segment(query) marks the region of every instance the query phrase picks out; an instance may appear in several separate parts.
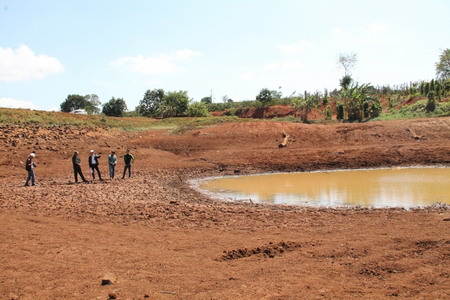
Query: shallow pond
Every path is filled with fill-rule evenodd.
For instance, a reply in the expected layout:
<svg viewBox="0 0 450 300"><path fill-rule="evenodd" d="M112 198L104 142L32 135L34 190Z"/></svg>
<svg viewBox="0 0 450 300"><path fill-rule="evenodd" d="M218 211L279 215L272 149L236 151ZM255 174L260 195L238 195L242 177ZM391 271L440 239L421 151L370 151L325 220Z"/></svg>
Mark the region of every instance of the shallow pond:
<svg viewBox="0 0 450 300"><path fill-rule="evenodd" d="M375 207L403 207L407 208L430 205L437 202L450 204L450 168L442 167L419 167L413 168L375 169L315 172L269 174L215 178L200 181L197 187L220 198L230 200L251 200L255 202L275 204L291 204L313 206L352 206Z"/></svg>

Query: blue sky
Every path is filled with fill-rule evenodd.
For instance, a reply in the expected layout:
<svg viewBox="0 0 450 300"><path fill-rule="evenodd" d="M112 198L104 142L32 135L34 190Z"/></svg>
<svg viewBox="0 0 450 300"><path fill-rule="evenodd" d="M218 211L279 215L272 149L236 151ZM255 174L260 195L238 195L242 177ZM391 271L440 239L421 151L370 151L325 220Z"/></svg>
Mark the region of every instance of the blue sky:
<svg viewBox="0 0 450 300"><path fill-rule="evenodd" d="M285 96L297 92L337 88L344 72L337 67L337 59L340 53L357 53L358 61L351 74L357 81L377 85L388 84L392 85L419 80L428 80L435 77L435 64L443 50L450 47L450 0L333 1L271 0L204 0L92 1L0 0L0 106L53 110L57 110L68 94L97 94L104 104L113 97L124 97L129 109L133 110L148 89L162 88L167 91L186 90L194 102L212 93L215 102L220 102L225 94L236 101L253 99L262 88L280 89Z"/></svg>

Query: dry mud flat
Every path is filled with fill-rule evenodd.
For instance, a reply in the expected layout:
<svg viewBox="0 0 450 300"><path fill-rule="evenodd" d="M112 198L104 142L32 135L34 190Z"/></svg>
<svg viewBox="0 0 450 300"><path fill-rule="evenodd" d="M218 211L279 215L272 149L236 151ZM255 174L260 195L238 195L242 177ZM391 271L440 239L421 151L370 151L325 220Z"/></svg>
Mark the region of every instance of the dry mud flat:
<svg viewBox="0 0 450 300"><path fill-rule="evenodd" d="M46 140L44 134L38 146L38 187L22 187L25 175L20 161L35 146L16 137L23 129L9 128L1 142L0 177L0 299L301 299L305 298L356 299L404 298L445 299L450 297L450 210L444 205L409 211L398 209L333 209L218 202L194 191L186 183L188 179L214 175L242 174L266 171L283 171L427 164L450 164L450 118L437 119L358 124L310 125L276 122L236 123L190 131L180 135L158 132L124 133L96 131L87 135L68 130ZM113 145L121 152L130 146L137 158L134 178L109 180L76 185L72 183L70 155L74 148L85 154L92 148L106 155ZM288 133L290 140L287 148L278 149L282 131ZM107 170L103 156L101 170L106 178ZM10 141L18 139L14 147Z"/></svg>

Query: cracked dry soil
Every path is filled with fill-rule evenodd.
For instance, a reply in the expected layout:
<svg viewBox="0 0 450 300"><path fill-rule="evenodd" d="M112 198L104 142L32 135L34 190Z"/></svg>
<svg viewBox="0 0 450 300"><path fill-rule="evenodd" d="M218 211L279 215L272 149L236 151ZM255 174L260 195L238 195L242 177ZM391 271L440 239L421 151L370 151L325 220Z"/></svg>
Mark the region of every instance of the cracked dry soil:
<svg viewBox="0 0 450 300"><path fill-rule="evenodd" d="M437 205L424 209L333 209L223 202L208 198L191 189L187 183L188 179L214 175L263 172L416 165L450 165L450 118L441 118L356 124L310 125L281 122L255 122L233 123L175 134L159 131L127 133L90 128L29 128L18 126L3 126L0 138L0 299L328 299L365 299L402 298L445 299L450 297L450 212L447 205ZM98 181L74 185L70 158L74 150L80 150L84 174L89 175L86 167L88 152L91 148L102 154L100 170L107 179L106 157L110 150L116 149L120 157L128 147L136 157L133 178ZM37 187L22 187L27 174L22 165L31 150L37 150ZM287 148L278 149L282 131L290 135ZM104 274L113 274L114 280L111 284L101 285ZM119 157L118 174L122 169L122 158Z"/></svg>

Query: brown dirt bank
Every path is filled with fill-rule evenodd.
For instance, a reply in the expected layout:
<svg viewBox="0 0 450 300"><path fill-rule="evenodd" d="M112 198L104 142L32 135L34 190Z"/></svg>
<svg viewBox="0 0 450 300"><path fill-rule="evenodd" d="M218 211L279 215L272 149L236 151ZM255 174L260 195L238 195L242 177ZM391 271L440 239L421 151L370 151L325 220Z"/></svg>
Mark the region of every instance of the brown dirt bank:
<svg viewBox="0 0 450 300"><path fill-rule="evenodd" d="M0 169L0 298L39 299L109 299L217 299L276 299L327 298L350 299L411 298L442 299L450 297L450 250L449 209L444 206L408 211L396 209L358 209L340 210L217 202L189 189L185 179L210 175L259 172L424 164L450 164L450 118L356 124L312 125L278 122L259 122L226 124L175 135L158 131L123 133L94 130L83 133L60 130L55 134L40 134L47 129L10 127L2 131ZM74 149L81 151L85 171L88 150L92 148L103 153L101 170L107 178L106 155L112 147L121 153L130 146L137 158L134 178L75 185L72 178L70 157ZM38 150L37 187L22 187L25 176L22 164L30 150ZM102 275L113 272L117 279L112 285L101 286ZM288 148L278 149L282 131L291 135Z"/></svg>

